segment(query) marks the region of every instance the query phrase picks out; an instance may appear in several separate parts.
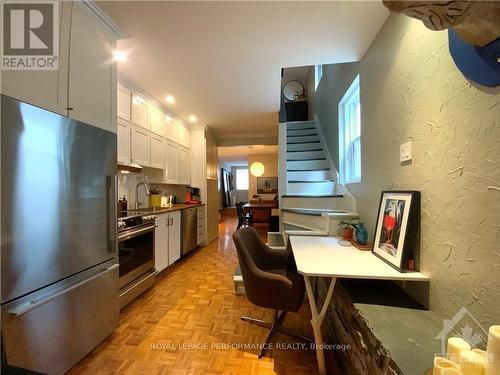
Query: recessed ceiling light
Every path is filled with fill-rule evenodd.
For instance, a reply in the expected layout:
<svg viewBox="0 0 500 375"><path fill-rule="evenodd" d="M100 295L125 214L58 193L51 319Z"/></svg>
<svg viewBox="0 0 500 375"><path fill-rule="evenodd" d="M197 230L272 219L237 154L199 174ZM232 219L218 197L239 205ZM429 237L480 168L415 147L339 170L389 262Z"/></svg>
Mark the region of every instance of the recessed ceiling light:
<svg viewBox="0 0 500 375"><path fill-rule="evenodd" d="M173 104L175 103L175 98L171 95L167 95L165 98L165 100L168 102L166 103Z"/></svg>
<svg viewBox="0 0 500 375"><path fill-rule="evenodd" d="M115 61L120 62L126 62L127 60L127 55L122 51L114 50L113 52L113 56L115 60Z"/></svg>
<svg viewBox="0 0 500 375"><path fill-rule="evenodd" d="M189 121L194 123L195 122L197 121L197 117L194 115L190 115L189 117Z"/></svg>

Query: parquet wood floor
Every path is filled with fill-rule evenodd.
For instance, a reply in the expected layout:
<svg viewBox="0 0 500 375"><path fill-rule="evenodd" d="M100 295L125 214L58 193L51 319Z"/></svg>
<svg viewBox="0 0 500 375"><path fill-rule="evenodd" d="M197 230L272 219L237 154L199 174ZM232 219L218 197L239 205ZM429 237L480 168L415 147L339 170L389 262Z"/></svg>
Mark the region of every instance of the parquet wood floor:
<svg viewBox="0 0 500 375"><path fill-rule="evenodd" d="M260 361L257 357L258 348L238 348L235 344L262 344L268 330L241 321L240 317L244 315L271 320L272 311L255 306L243 296L234 295L232 277L238 261L231 236L235 229L236 220L230 218L219 224L219 239L206 246L197 250L161 274L155 287L138 298L122 311L118 329L71 370L70 374L183 374L201 375L234 374L265 375L269 374L292 375L309 375L317 373L315 352L311 350L271 350ZM309 308L306 301L299 312L287 314L286 325L312 337ZM274 337L274 343L288 343L299 342L279 334ZM264 237L267 227L257 227Z"/></svg>

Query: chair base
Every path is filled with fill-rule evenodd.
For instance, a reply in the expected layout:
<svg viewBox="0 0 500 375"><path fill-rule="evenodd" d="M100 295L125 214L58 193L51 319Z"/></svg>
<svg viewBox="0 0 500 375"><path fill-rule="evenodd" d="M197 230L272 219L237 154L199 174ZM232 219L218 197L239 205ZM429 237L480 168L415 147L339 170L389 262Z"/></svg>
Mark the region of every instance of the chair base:
<svg viewBox="0 0 500 375"><path fill-rule="evenodd" d="M313 340L295 331L288 329L284 327L283 322L287 311L283 311L279 314L277 309L274 313L274 319L273 323L258 319L242 316L241 320L246 322L266 328L270 330L262 347L258 355L258 358L261 359L264 355L267 350L269 342L270 342L272 337L275 333L279 332L288 336L292 337L311 343L313 342Z"/></svg>

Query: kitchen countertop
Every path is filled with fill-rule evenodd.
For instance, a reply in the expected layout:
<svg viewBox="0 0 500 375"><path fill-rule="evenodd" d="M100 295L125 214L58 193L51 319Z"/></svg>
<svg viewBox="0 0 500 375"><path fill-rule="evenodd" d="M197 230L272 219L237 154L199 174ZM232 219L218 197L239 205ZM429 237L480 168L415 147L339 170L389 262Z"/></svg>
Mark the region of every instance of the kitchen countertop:
<svg viewBox="0 0 500 375"><path fill-rule="evenodd" d="M186 209L205 205L204 203L194 204L186 204L182 203L184 204L176 204L171 207L146 207L137 209L127 210L130 212L136 211L141 212L146 212L150 214L159 214L166 213L174 211L182 210Z"/></svg>

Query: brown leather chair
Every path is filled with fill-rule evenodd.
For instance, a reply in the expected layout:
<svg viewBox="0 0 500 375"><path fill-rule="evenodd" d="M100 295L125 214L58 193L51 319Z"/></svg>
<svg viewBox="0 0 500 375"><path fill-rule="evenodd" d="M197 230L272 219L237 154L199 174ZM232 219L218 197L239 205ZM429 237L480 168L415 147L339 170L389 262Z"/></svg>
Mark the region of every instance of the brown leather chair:
<svg viewBox="0 0 500 375"><path fill-rule="evenodd" d="M292 251L282 249L272 249L267 246L253 227L241 229L232 234L236 248L240 265L246 297L255 305L275 310L273 323L247 317L240 318L244 321L270 329L265 344L269 342L274 333L279 332L312 343L310 339L294 331L285 328L283 323L287 311L297 312L303 303L305 292L305 286L303 277L297 271ZM264 355L267 345L263 345L259 355L259 359Z"/></svg>

